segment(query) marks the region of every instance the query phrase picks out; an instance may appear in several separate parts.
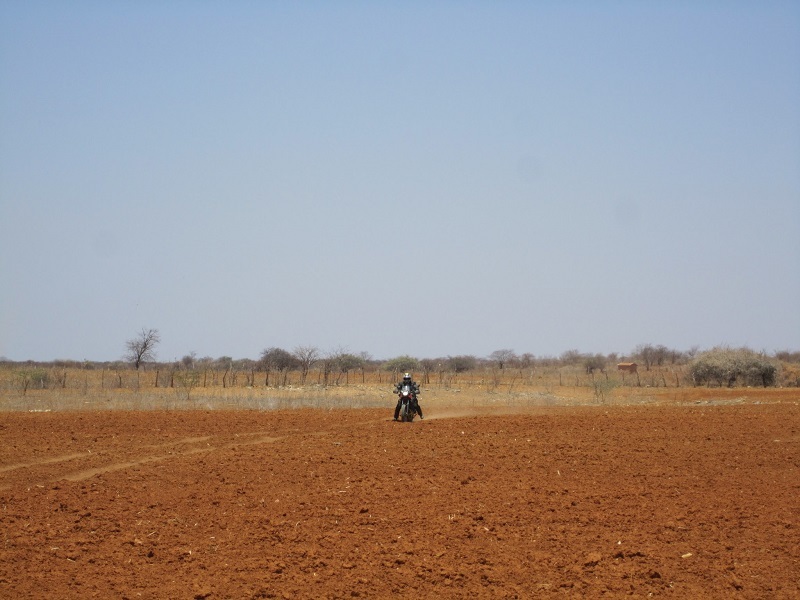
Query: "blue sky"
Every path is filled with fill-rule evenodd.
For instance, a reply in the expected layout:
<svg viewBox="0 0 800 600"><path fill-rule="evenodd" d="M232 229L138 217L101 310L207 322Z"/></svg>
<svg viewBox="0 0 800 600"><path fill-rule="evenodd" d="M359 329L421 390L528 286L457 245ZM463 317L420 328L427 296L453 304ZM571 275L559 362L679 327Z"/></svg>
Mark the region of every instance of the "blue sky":
<svg viewBox="0 0 800 600"><path fill-rule="evenodd" d="M264 348L308 345L387 358L403 354L424 357L489 353L500 348L554 356L568 350L624 354L646 342L681 350L725 344L769 351L800 348L800 5L796 2L115 2L5 2L0 4L0 355L15 360L115 360L142 326L161 331L160 360L188 354L256 358Z"/></svg>

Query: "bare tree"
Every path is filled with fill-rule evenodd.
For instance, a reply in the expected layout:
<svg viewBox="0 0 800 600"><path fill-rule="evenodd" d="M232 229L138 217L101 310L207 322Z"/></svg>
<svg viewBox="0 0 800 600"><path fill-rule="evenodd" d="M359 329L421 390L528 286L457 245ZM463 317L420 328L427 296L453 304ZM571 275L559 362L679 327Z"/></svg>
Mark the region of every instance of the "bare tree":
<svg viewBox="0 0 800 600"><path fill-rule="evenodd" d="M305 384L309 370L320 357L319 349L313 346L299 346L294 349L293 354L300 366L301 372L301 384Z"/></svg>
<svg viewBox="0 0 800 600"><path fill-rule="evenodd" d="M419 365L422 371L422 384L430 384L430 374L437 371L441 366L441 360L435 359L423 359L419 361Z"/></svg>
<svg viewBox="0 0 800 600"><path fill-rule="evenodd" d="M188 354L183 356L181 360L182 365L187 369L192 370L195 368L195 363L197 360L197 353L193 351Z"/></svg>
<svg viewBox="0 0 800 600"><path fill-rule="evenodd" d="M140 367L144 362L155 360L155 348L160 341L160 336L157 329L150 329L142 328L141 332L137 336L137 337L126 342L126 351L124 358L134 364L137 371Z"/></svg>
<svg viewBox="0 0 800 600"><path fill-rule="evenodd" d="M513 349L501 349L493 352L489 355L489 359L497 364L498 368L502 371L508 363L516 359L516 355Z"/></svg>
<svg viewBox="0 0 800 600"><path fill-rule="evenodd" d="M328 387L331 374L335 369L339 354L343 351L339 350L332 351L326 352L322 358L318 361L321 367L320 374L322 377L322 386Z"/></svg>
<svg viewBox="0 0 800 600"><path fill-rule="evenodd" d="M651 366L655 363L656 357L656 348L650 344L639 344L634 350L634 356L638 358L641 363L644 363L646 371L650 371Z"/></svg>
<svg viewBox="0 0 800 600"><path fill-rule="evenodd" d="M370 353L366 351L363 351L358 354L360 361L359 368L361 372L361 384L365 383L365 373L368 368L372 365L373 361L372 357Z"/></svg>
<svg viewBox="0 0 800 600"><path fill-rule="evenodd" d="M531 368L535 366L536 361L536 357L531 353L525 353L518 357L517 362L517 366L521 368Z"/></svg>
<svg viewBox="0 0 800 600"><path fill-rule="evenodd" d="M563 365L569 365L578 364L583 358L583 354L576 349L571 349L566 351L561 354L559 359Z"/></svg>
<svg viewBox="0 0 800 600"><path fill-rule="evenodd" d="M661 367L669 357L670 351L666 346L662 345L656 345L654 355L655 362L657 366Z"/></svg>

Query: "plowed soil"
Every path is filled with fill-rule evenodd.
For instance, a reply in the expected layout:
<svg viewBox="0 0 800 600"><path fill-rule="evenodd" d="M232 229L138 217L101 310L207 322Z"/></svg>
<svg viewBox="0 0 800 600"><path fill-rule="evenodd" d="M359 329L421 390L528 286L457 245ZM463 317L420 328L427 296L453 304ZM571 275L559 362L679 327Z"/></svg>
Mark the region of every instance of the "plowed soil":
<svg viewBox="0 0 800 600"><path fill-rule="evenodd" d="M426 420L409 424L391 422L391 409L261 411L128 411L0 414L0 598L377 598L381 597L514 598L551 597L800 598L800 407L795 400L767 404L519 408L515 414L431 411Z"/></svg>

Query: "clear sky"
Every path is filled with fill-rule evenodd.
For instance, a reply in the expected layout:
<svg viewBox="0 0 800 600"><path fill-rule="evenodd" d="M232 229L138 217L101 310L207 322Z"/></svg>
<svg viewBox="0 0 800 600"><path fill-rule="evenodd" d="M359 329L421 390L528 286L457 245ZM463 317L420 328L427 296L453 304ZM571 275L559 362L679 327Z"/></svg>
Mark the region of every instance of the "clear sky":
<svg viewBox="0 0 800 600"><path fill-rule="evenodd" d="M172 360L194 351L198 356L256 358L264 348L306 345L388 358L408 353L419 358L464 354L485 356L500 348L543 356L567 351L629 353L639 344L662 344L677 350L726 344L769 351L800 348L800 3L794 1L426 2L47 2L6 0L0 4L0 355L15 360L116 360L142 326L160 330L159 360Z"/></svg>

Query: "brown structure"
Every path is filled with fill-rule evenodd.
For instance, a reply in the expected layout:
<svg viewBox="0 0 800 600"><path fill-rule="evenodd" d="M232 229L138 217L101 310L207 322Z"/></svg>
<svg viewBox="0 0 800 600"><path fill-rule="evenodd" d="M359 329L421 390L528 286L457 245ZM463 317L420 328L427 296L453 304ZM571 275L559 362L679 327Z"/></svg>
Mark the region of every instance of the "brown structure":
<svg viewBox="0 0 800 600"><path fill-rule="evenodd" d="M621 362L623 363L618 363L617 367L618 371L628 372L633 373L637 373L637 363L633 362Z"/></svg>

